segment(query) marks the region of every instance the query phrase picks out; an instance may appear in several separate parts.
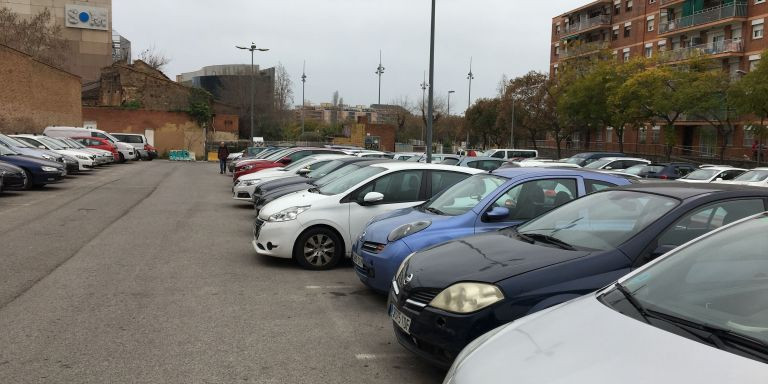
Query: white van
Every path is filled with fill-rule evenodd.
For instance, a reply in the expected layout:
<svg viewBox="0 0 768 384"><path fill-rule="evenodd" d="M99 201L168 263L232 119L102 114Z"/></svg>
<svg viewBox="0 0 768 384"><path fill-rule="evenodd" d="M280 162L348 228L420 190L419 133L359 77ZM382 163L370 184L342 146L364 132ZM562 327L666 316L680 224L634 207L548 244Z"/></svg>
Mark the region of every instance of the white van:
<svg viewBox="0 0 768 384"><path fill-rule="evenodd" d="M108 140L117 146L120 158L120 162L124 162L127 160L136 160L137 156L137 153L132 145L123 142L103 131L95 129L89 129L81 127L47 127L44 131L44 135L52 137L67 137L71 138L76 137L96 137Z"/></svg>
<svg viewBox="0 0 768 384"><path fill-rule="evenodd" d="M536 158L539 156L537 150L521 149L492 149L485 152L482 156L486 157L490 157L509 160L520 160L525 159Z"/></svg>

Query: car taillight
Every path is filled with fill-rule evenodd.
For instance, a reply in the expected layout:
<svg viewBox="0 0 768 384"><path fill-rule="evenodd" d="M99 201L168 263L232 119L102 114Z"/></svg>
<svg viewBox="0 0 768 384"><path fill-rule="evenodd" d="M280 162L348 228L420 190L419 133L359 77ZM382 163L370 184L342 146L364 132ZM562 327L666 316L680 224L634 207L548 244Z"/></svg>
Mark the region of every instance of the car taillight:
<svg viewBox="0 0 768 384"><path fill-rule="evenodd" d="M662 179L669 179L669 176L665 175L660 175L659 178Z"/></svg>

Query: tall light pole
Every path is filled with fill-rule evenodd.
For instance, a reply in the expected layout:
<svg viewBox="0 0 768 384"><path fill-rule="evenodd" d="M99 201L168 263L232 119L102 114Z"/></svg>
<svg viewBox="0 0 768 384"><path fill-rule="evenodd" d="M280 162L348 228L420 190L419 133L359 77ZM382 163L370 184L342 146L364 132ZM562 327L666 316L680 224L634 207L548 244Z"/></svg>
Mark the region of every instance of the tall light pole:
<svg viewBox="0 0 768 384"><path fill-rule="evenodd" d="M385 68L382 66L382 62L381 49L380 52L380 60L378 68L377 66L377 71L375 72L378 76L379 80L378 95L378 104L381 105L381 78L384 73Z"/></svg>
<svg viewBox="0 0 768 384"><path fill-rule="evenodd" d="M468 104L467 110L468 112L471 107L471 98L472 80L474 79L474 75L472 71L472 58L470 58L470 68L467 77L469 83L468 90ZM466 142L466 146L469 147L469 126L467 126ZM465 148L466 151L469 148Z"/></svg>
<svg viewBox="0 0 768 384"><path fill-rule="evenodd" d="M301 133L303 136L305 129L305 85L307 77L305 72L306 68L305 62L304 61L302 74L301 78L302 84L302 94L301 117Z"/></svg>
<svg viewBox="0 0 768 384"><path fill-rule="evenodd" d="M428 103L427 126L427 154L426 163L431 163L432 157L432 145L433 125L434 91L434 56L435 34L435 5L436 1L432 0L431 17L430 55L429 80L430 86L429 90Z"/></svg>
<svg viewBox="0 0 768 384"><path fill-rule="evenodd" d="M267 48L257 48L254 42L248 47L235 46L237 48L243 50L247 50L251 52L251 77L250 81L251 85L251 99L250 114L251 136L250 140L252 144L255 136L254 123L254 112L255 96L254 85L255 81L254 66L254 52L257 51L264 52L270 50Z"/></svg>
<svg viewBox="0 0 768 384"><path fill-rule="evenodd" d="M425 108L426 100L425 102L426 95L426 91L429 87L429 85L426 80L426 70L424 73L424 77L423 81L420 85L422 90L422 103L421 110L423 115L425 116ZM425 142L425 135L424 128L422 128L421 142Z"/></svg>
<svg viewBox="0 0 768 384"><path fill-rule="evenodd" d="M455 93L455 91L454 90L450 90L448 91L447 108L447 116L450 117L450 102L451 94Z"/></svg>
<svg viewBox="0 0 768 384"><path fill-rule="evenodd" d="M510 95L510 96L512 103L511 129L510 130L510 148L514 150L515 144L514 139L515 117L515 106L516 100L514 95ZM504 85L504 98L506 99L507 95L507 91L510 84L506 83Z"/></svg>

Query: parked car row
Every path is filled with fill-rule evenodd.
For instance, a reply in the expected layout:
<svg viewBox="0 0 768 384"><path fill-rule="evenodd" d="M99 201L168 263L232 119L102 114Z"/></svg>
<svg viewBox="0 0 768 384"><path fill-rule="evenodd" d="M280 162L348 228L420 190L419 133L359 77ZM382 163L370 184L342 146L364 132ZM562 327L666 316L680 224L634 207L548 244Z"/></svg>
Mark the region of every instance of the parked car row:
<svg viewBox="0 0 768 384"><path fill-rule="evenodd" d="M330 269L348 257L359 280L373 291L387 296L387 309L396 339L406 350L448 371L445 383L560 382L605 382L609 380L679 382L702 369L712 373L705 382L763 382L768 376L768 304L767 298L768 255L761 248L768 225L768 189L736 184L741 175L756 180L768 175L768 169L746 170L723 166L691 167L687 182L666 181L644 182L620 169L655 166L650 161L619 156L597 157L593 167L573 168L538 166L549 162L517 159L516 166L491 171L452 165L364 158L318 152L310 148L283 149L250 164L259 169L235 179L234 198L247 200L244 183L256 210L251 241L256 255L292 259L301 267L312 270ZM618 369L638 361L647 366L660 366L673 371L623 377ZM299 152L309 152L302 159L290 158ZM676 367L672 357L683 357ZM277 168L274 163L296 165Z"/></svg>
<svg viewBox="0 0 768 384"><path fill-rule="evenodd" d="M59 182L69 175L91 172L94 168L124 161L137 159L133 147L102 131L73 127L48 127L42 135L19 134L11 135L0 134L0 175L2 179L0 190L25 190ZM147 144L147 160L156 157L156 151ZM146 142L144 135L125 135L129 136L139 136Z"/></svg>

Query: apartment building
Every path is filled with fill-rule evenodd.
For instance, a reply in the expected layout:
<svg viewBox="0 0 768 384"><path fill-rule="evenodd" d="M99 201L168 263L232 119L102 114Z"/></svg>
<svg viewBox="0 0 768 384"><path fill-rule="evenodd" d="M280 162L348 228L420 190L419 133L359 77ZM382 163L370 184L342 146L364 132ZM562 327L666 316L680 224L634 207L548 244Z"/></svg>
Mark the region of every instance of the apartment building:
<svg viewBox="0 0 768 384"><path fill-rule="evenodd" d="M610 52L616 61L625 61L641 56L660 59L665 62L682 61L694 55L702 55L718 62L735 77L754 68L761 59L761 53L768 48L768 38L764 37L765 22L768 17L768 0L598 0L552 18L552 32L550 70L554 75L568 60L579 60L601 52ZM680 123L678 142L682 152L707 154L715 152L719 140L710 127L699 121L687 120ZM755 139L749 127L740 127L726 141L729 146L728 155L741 158L750 151ZM625 133L625 142L634 144L639 150L644 146L658 145L664 128L648 127ZM617 140L611 130L597 133L598 144L608 148L614 147ZM579 143L578 137L573 142Z"/></svg>

